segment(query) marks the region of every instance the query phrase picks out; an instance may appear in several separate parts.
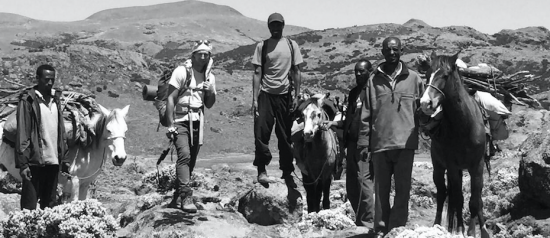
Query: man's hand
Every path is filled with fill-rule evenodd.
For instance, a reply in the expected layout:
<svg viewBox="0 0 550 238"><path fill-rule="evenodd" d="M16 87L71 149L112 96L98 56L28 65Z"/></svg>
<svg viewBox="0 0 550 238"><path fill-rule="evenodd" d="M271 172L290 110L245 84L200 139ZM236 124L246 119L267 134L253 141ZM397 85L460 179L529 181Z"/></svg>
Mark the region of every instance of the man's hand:
<svg viewBox="0 0 550 238"><path fill-rule="evenodd" d="M203 90L206 91L212 91L212 85L209 81L205 81L204 83L203 81Z"/></svg>
<svg viewBox="0 0 550 238"><path fill-rule="evenodd" d="M296 96L293 101L291 106L290 111L293 112L297 109L299 101L299 97L297 96Z"/></svg>
<svg viewBox="0 0 550 238"><path fill-rule="evenodd" d="M63 162L61 165L61 172L62 174L66 174L69 175L70 173L70 164L67 162Z"/></svg>
<svg viewBox="0 0 550 238"><path fill-rule="evenodd" d="M31 181L32 177L31 171L29 167L24 168L26 169L21 169L20 172L20 176L21 176L23 180L27 181Z"/></svg>
<svg viewBox="0 0 550 238"><path fill-rule="evenodd" d="M175 140L176 136L177 134L178 136L178 132L176 127L169 127L167 132L166 135L170 140Z"/></svg>
<svg viewBox="0 0 550 238"><path fill-rule="evenodd" d="M328 130L330 127L338 125L337 124L337 123L333 121L322 121L320 124L320 129L324 130Z"/></svg>
<svg viewBox="0 0 550 238"><path fill-rule="evenodd" d="M259 115L258 108L258 104L256 100L253 100L252 106L251 109L252 114L254 117L258 117Z"/></svg>

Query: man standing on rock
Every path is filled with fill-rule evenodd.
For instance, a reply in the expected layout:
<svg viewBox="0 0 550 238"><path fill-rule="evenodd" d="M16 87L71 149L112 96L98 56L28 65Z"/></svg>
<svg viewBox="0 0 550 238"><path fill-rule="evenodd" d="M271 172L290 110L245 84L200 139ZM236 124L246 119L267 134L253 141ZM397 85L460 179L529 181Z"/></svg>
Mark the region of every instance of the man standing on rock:
<svg viewBox="0 0 550 238"><path fill-rule="evenodd" d="M204 121L204 107L211 108L214 104L216 100L215 78L211 71L213 62L211 58L212 46L208 40L200 40L195 43L192 52L191 59L186 61L183 66L179 66L174 70L170 79L166 107L166 116L168 131L167 135L174 143L177 153L178 158L176 162L176 186L172 201L168 206L171 208L180 208L186 212L195 213L197 209L192 200L193 191L190 186L191 175L195 165L203 137Z"/></svg>
<svg viewBox="0 0 550 238"><path fill-rule="evenodd" d="M67 147L60 98L61 92L53 89L56 76L55 69L49 65L40 65L36 72L37 85L30 89L24 91L20 96L17 111L17 130L15 147L16 153L15 161L16 167L20 169L20 174L22 178L22 190L20 203L21 209L26 209L35 210L39 201L41 209L54 206L56 201L58 177L60 166L62 171L68 173L69 167L69 162L66 155Z"/></svg>
<svg viewBox="0 0 550 238"><path fill-rule="evenodd" d="M395 227L405 226L408 219L408 205L411 186L411 177L415 150L418 148L418 121L415 112L419 105L419 99L424 89L422 81L417 73L407 68L404 62L400 61L402 50L401 41L395 37L387 37L382 44L382 51L385 61L379 65L367 83L367 97L362 106L361 119L358 142L358 148L363 151L367 150L371 152L374 166L376 203L375 222L374 227L379 238ZM390 206L391 179L394 175L395 185L395 195L393 207Z"/></svg>
<svg viewBox="0 0 550 238"><path fill-rule="evenodd" d="M367 150L358 150L357 146L359 131L362 104L367 96L366 85L372 70L372 64L367 59L363 59L356 63L354 70L356 85L349 93L347 109L344 121L324 121L321 127L325 129L332 126L343 128L343 140L346 150L346 189L348 198L355 213L356 220L355 222L357 226L373 227L374 218L374 177L372 160Z"/></svg>
<svg viewBox="0 0 550 238"><path fill-rule="evenodd" d="M283 37L283 31L285 24L283 16L278 13L273 13L268 18L268 27L272 37L258 44L252 59L254 67L252 111L254 115L255 159L253 163L257 167L258 177L258 182L265 185L271 182L266 171L266 166L270 163L272 156L268 145L274 125L278 141L279 157L279 167L282 171L282 177L288 187L296 187L292 175L294 170L292 149L290 141L292 121L291 112L296 106L300 90L301 76L299 65L304 62L299 48L296 42ZM291 97L293 89L295 97Z"/></svg>

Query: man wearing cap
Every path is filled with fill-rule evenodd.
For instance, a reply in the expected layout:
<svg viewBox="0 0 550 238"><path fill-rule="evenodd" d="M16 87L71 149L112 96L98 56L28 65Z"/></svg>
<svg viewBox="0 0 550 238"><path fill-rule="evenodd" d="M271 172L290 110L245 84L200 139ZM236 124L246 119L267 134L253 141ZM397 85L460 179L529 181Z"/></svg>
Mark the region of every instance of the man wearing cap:
<svg viewBox="0 0 550 238"><path fill-rule="evenodd" d="M254 125L255 147L255 158L253 164L257 166L258 182L265 185L271 182L266 172L266 167L272 159L272 155L269 149L269 140L274 126L278 141L279 157L279 167L282 171L282 176L288 187L296 187L291 174L294 170L292 149L290 140L292 121L291 113L296 105L300 91L301 75L299 65L304 62L299 48L296 42L283 37L283 31L285 24L283 16L278 13L273 13L268 18L268 27L272 37L257 44L252 60L254 66L252 111L255 117ZM293 92L296 97L292 97Z"/></svg>
<svg viewBox="0 0 550 238"><path fill-rule="evenodd" d="M211 108L216 100L215 77L211 72L211 68L213 63L211 56L212 46L208 40L202 40L195 43L192 53L191 59L187 60L184 65L176 68L173 72L169 82L169 88L166 109L166 114L168 130L167 135L173 142L177 151L176 174L176 186L172 201L168 206L172 208L180 208L187 212L196 212L197 208L193 203L191 197L193 192L189 185L191 174L195 165L200 146L202 145L204 120L203 113L204 107Z"/></svg>

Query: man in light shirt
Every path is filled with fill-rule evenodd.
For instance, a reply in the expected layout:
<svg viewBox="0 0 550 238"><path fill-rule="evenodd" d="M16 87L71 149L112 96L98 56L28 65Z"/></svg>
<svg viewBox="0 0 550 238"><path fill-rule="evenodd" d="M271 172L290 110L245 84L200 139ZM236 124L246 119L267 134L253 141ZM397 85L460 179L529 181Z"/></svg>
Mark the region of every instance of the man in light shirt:
<svg viewBox="0 0 550 238"><path fill-rule="evenodd" d="M176 170L177 182L172 201L168 206L172 208L181 208L183 211L192 213L197 211L196 207L193 203L191 198L193 191L189 186L191 174L195 165L200 146L202 145L204 121L203 111L204 107L211 108L216 100L215 77L211 72L212 62L211 55L212 47L209 41L202 40L195 43L192 53L191 59L186 61L183 66L177 67L173 72L169 82L169 88L166 109L166 114L168 130L167 135L173 142L177 152Z"/></svg>
<svg viewBox="0 0 550 238"><path fill-rule="evenodd" d="M37 85L30 89L26 90L20 95L17 112L17 133L15 145L16 153L16 168L19 168L22 179L22 190L20 204L22 209L35 210L39 201L41 209L55 206L59 170L61 165L62 171L68 173L69 163L66 153L67 147L60 98L61 92L53 90L56 76L55 69L49 65L40 65L36 73Z"/></svg>

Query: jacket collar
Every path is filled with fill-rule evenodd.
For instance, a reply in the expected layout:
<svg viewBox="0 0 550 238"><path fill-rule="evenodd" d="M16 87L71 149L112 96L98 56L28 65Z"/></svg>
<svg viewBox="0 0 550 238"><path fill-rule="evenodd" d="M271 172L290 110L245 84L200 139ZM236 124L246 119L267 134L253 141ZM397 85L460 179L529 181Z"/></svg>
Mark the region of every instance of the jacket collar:
<svg viewBox="0 0 550 238"><path fill-rule="evenodd" d="M403 61L400 61L401 67L401 72L395 77L397 78L402 75L407 75L407 77L410 73L408 69ZM384 62L380 64L379 64L376 71L376 74L386 74L386 73L382 71L384 64L387 64Z"/></svg>

